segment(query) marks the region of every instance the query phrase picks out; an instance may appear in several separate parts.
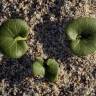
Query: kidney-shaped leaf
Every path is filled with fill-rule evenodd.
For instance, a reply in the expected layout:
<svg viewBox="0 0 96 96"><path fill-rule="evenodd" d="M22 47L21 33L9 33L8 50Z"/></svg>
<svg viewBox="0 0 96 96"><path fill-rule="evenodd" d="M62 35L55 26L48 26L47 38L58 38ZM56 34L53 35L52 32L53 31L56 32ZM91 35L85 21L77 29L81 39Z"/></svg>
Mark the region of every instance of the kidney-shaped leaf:
<svg viewBox="0 0 96 96"><path fill-rule="evenodd" d="M14 58L19 58L23 55L25 54L25 53L28 49L28 45L27 45L25 40L27 39L28 31L29 31L29 27L25 21L18 19L11 19L9 20L8 20L1 25L0 28L0 51L9 57Z"/></svg>
<svg viewBox="0 0 96 96"><path fill-rule="evenodd" d="M75 20L68 25L66 32L70 42L70 47L73 53L74 53L79 56L84 56L95 52L96 50L96 20L95 18L91 18L85 17L84 18L80 18Z"/></svg>
<svg viewBox="0 0 96 96"><path fill-rule="evenodd" d="M58 76L58 73L59 65L56 61L55 59L48 59L46 69L46 77L51 81L53 81L57 80Z"/></svg>

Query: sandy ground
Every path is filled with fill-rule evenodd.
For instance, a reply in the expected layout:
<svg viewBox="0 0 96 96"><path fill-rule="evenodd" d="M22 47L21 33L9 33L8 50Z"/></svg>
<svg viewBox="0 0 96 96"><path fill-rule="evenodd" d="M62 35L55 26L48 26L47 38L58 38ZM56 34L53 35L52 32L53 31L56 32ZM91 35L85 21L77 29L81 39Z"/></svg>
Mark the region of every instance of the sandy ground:
<svg viewBox="0 0 96 96"><path fill-rule="evenodd" d="M30 47L29 51L21 58L17 60L6 57L2 54L0 54L0 96L96 96L96 54L88 55L90 56L81 57L81 58L76 56L71 53L67 43L65 32L65 28L66 26L70 21L79 17L96 17L96 0L0 0L0 24L1 24L8 19L13 18L19 18L23 19L28 23L30 27L30 31L28 41L28 43ZM36 78L32 76L31 64L37 56L40 56L46 59L47 58L55 58L60 64L59 80L55 83L48 82L45 78Z"/></svg>

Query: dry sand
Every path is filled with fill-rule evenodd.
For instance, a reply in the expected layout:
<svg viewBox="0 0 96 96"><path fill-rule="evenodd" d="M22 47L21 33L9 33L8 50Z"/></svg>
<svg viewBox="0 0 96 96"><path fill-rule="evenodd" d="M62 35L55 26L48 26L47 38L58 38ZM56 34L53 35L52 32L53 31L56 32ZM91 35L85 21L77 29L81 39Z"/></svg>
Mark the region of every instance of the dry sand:
<svg viewBox="0 0 96 96"><path fill-rule="evenodd" d="M13 18L19 18L23 19L29 24L30 28L28 43L30 47L29 51L26 54L26 55L21 58L17 60L11 59L6 57L1 54L0 55L0 96L96 96L96 54L94 54L84 57L78 57L74 55L71 53L66 40L65 31L66 24L70 22L70 21L79 17L96 17L96 0L0 0L0 24L1 24L8 19ZM52 83L48 81L44 78L36 78L32 76L31 68L31 64L37 56L40 56L46 59L47 58L55 58L60 64L59 80L55 83Z"/></svg>

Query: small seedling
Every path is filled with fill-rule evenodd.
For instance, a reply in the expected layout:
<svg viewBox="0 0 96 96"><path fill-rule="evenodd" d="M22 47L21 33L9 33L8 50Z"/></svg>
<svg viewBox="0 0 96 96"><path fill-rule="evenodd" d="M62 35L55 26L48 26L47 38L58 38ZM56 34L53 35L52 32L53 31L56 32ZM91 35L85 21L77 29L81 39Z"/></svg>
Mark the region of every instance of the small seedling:
<svg viewBox="0 0 96 96"><path fill-rule="evenodd" d="M40 77L44 77L45 75L45 69L43 65L43 59L41 57L37 57L39 58L36 58L36 60L32 65L32 72L35 77L38 77L36 76Z"/></svg>
<svg viewBox="0 0 96 96"><path fill-rule="evenodd" d="M32 72L34 76L45 77L50 81L54 82L55 81L58 79L58 75L59 65L56 61L55 59L48 59L46 63L46 59L44 62L44 59L40 57L38 57L37 59L36 57L36 61L32 64Z"/></svg>
<svg viewBox="0 0 96 96"><path fill-rule="evenodd" d="M52 81L56 81L58 79L58 75L59 65L56 61L55 59L48 59L46 69L46 78L48 78L48 80Z"/></svg>

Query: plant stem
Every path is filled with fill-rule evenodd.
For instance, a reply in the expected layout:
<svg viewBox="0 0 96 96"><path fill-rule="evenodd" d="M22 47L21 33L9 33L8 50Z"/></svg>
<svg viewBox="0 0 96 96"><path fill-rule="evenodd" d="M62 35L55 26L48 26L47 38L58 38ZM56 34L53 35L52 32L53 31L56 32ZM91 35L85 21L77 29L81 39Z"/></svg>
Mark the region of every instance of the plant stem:
<svg viewBox="0 0 96 96"><path fill-rule="evenodd" d="M19 36L15 38L15 41L26 40L28 38L24 37L26 38L22 37Z"/></svg>

